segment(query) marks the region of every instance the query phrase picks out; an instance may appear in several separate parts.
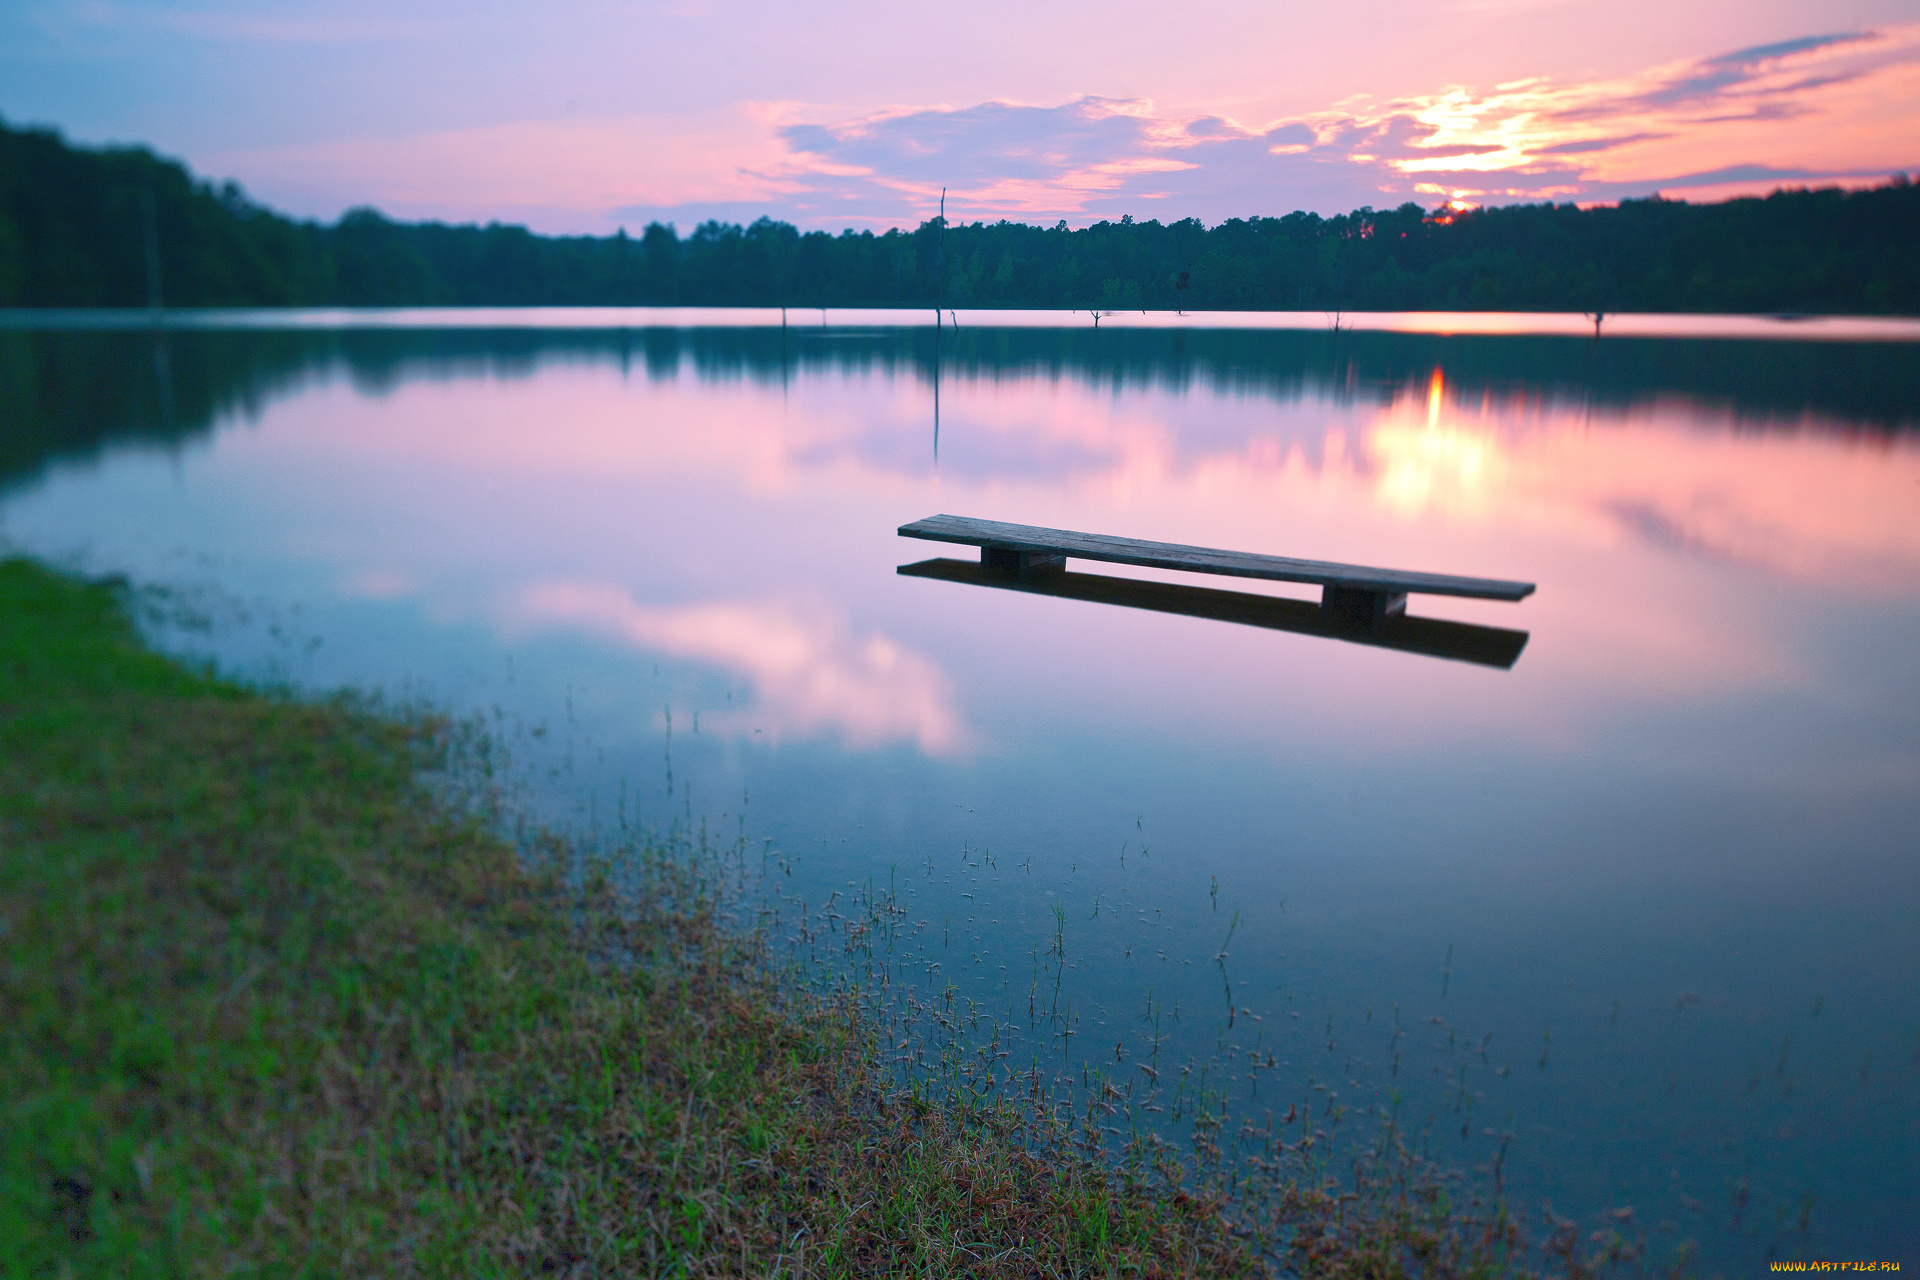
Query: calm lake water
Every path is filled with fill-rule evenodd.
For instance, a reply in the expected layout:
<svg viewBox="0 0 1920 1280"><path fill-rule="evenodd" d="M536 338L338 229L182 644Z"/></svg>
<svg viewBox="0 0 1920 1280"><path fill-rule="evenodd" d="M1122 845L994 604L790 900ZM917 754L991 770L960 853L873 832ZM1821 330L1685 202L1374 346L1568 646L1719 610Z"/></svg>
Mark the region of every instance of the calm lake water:
<svg viewBox="0 0 1920 1280"><path fill-rule="evenodd" d="M1767 1256L1920 1261L1920 347L1912 326L1630 319L1595 342L1579 317L1437 321L1321 318L1016 316L1019 323L797 312L737 314L231 314L155 335L114 316L13 317L0 330L0 534L12 548L181 589L213 625L164 637L248 673L382 689L500 715L544 770L543 811L576 824L695 822L778 854L787 891L814 904L871 880L905 900L926 978L1021 1022L1058 930L1077 1038L1039 1051L1130 1069L1150 1009L1164 1013L1162 1063L1207 1060L1248 1112L1392 1105L1452 1164L1500 1171L1515 1202L1599 1222L1629 1205L1657 1252L1694 1238L1706 1270L1743 1274ZM1262 627L895 572L968 550L897 538L896 526L939 512L1244 550L1538 583L1522 604L1414 596L1410 614L1527 634L1510 667ZM1307 600L1310 590L1075 563L1071 569Z"/></svg>

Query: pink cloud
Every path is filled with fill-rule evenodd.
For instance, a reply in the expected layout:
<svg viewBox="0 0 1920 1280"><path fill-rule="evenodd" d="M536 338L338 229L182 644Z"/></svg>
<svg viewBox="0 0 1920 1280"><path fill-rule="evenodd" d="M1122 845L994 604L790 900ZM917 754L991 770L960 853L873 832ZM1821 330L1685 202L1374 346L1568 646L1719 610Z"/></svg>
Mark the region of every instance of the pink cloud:
<svg viewBox="0 0 1920 1280"><path fill-rule="evenodd" d="M1692 189L1717 196L1789 183L1867 182L1920 163L1912 122L1920 116L1920 23L1873 31L1815 35L1583 82L1526 77L1483 90L1462 84L1396 98L1356 98L1288 119L1247 121L1219 111L1165 110L1151 100L1085 94L1051 102L891 105L860 112L795 102L741 102L684 113L572 116L202 156L203 167L238 174L267 200L304 208L370 202L397 216L521 220L543 230L602 232L659 219L687 228L707 218L744 222L764 214L810 226L912 226L935 213L944 187L949 217L1084 222L1124 214L1219 221L1229 217L1436 202L1457 192L1484 203L1547 199L1589 202Z"/></svg>
<svg viewBox="0 0 1920 1280"><path fill-rule="evenodd" d="M815 171L798 181L810 197L894 194L925 217L940 186L948 186L950 214L1090 217L1146 212L1143 201L1163 202L1170 217L1278 214L1300 207L1328 213L1462 193L1484 202L1541 199L1603 200L1708 186L1718 191L1850 178L1872 180L1920 161L1910 125L1920 114L1920 24L1876 32L1824 35L1655 67L1633 76L1567 85L1529 78L1483 93L1466 86L1377 102L1362 98L1294 120L1249 125L1216 116L1157 115L1152 103L1083 97L1055 107L989 103L958 110L891 111L836 124L788 126L782 137Z"/></svg>

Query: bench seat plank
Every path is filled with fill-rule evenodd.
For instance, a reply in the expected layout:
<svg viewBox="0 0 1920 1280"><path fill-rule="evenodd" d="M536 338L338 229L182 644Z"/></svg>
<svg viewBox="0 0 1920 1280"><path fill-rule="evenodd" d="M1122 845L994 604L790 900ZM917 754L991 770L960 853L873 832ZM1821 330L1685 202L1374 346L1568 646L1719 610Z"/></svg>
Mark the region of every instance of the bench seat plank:
<svg viewBox="0 0 1920 1280"><path fill-rule="evenodd" d="M1067 557L1161 569L1209 573L1248 578L1316 584L1340 590L1368 592L1382 597L1411 593L1517 601L1535 591L1533 583L1367 567L1060 530L941 514L899 527L898 535L1044 557Z"/></svg>

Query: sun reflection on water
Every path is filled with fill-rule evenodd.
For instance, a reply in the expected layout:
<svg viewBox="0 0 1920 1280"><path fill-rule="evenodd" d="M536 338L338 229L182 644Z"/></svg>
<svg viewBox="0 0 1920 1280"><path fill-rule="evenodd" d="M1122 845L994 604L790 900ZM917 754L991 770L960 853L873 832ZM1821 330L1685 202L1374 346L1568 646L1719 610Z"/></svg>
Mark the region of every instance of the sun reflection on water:
<svg viewBox="0 0 1920 1280"><path fill-rule="evenodd" d="M1405 411L1393 411L1368 431L1364 452L1378 470L1377 497L1386 506L1405 516L1430 509L1455 514L1483 514L1492 507L1509 466L1498 437L1484 421L1468 426L1457 412L1447 413L1444 373L1436 366L1428 384L1424 422L1410 421Z"/></svg>

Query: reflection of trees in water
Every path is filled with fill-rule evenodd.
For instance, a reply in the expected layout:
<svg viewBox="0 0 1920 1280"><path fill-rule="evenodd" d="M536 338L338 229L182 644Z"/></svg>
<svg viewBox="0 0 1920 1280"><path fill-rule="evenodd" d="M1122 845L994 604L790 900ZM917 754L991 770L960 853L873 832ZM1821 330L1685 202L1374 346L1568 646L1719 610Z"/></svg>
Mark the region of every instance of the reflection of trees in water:
<svg viewBox="0 0 1920 1280"><path fill-rule="evenodd" d="M961 379L1061 378L1116 388L1224 391L1283 400L1318 397L1382 400L1423 386L1438 366L1457 400L1520 398L1618 411L1678 399L1760 429L1797 426L1810 418L1876 435L1920 426L1920 351L1906 344L1459 336L1345 332L965 328L939 336L938 369ZM254 412L267 400L313 379L343 374L369 395L421 378L522 377L554 364L607 364L660 381L689 372L704 380L781 381L799 373L916 375L930 384L936 375L936 336L931 329L783 329L773 328L600 330L274 330L138 332L0 331L0 398L9 408L0 443L0 486L13 487L37 475L51 461L89 458L114 442L171 445L204 433L224 414Z"/></svg>
<svg viewBox="0 0 1920 1280"><path fill-rule="evenodd" d="M318 367L306 335L281 333L54 332L0 331L0 403L6 404L6 422L0 433L0 489L14 488L37 477L52 462L90 459L109 445L130 443L170 448L207 432L217 418L235 411L252 414L269 397L300 382Z"/></svg>

